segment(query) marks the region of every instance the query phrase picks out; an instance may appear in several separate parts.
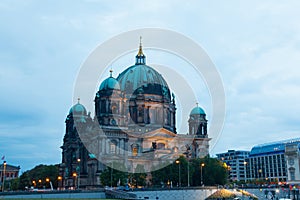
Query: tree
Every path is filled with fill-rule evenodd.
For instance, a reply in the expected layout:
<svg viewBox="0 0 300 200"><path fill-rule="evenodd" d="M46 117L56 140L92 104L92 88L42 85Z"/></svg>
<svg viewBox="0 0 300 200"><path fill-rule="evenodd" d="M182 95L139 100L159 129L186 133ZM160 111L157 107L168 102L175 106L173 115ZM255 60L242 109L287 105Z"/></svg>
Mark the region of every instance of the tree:
<svg viewBox="0 0 300 200"><path fill-rule="evenodd" d="M226 183L227 179L227 171L222 162L218 160L215 158L210 158L208 155L207 157L200 159L193 159L191 164L194 172L193 171L192 185L195 186L200 186L201 184L201 164L203 164L202 169L202 173L203 183L206 185L223 185Z"/></svg>
<svg viewBox="0 0 300 200"><path fill-rule="evenodd" d="M25 172L20 176L19 181L19 189L24 190L27 186L27 188L31 187L40 188L50 188L50 180L53 185L54 188L58 187L57 186L57 180L59 171L58 169L58 165L38 165L32 169Z"/></svg>
<svg viewBox="0 0 300 200"><path fill-rule="evenodd" d="M195 159L191 159L188 161L185 157L181 156L179 158L169 165L158 170L153 169L151 173L152 179L152 185L162 187L168 183L172 182L173 186L179 185L183 186L188 186L188 174L189 176L189 182L191 186L201 186L201 164L205 164L202 168L202 180L205 185L217 185L215 184L224 185L227 180L227 173L226 169L221 162L214 158L207 157L200 159L199 158ZM163 163L160 167L167 164ZM179 173L180 175L180 181L179 178Z"/></svg>
<svg viewBox="0 0 300 200"><path fill-rule="evenodd" d="M129 179L132 185L133 185L137 188L139 186L145 186L146 184L146 180L147 174L145 172L144 166L139 164L138 164L136 168L135 169L135 173L130 173L129 175Z"/></svg>
<svg viewBox="0 0 300 200"><path fill-rule="evenodd" d="M154 186L158 186L163 187L169 183L169 185L172 181L173 186L178 185L178 187L180 182L182 187L183 186L187 186L188 184L188 177L187 179L188 173L188 162L185 157L181 156L176 160L167 166L166 163L162 163L159 167L166 166L157 170L155 170L155 168L152 169L156 171L151 172L152 179L152 183ZM179 178L179 173L180 175L180 181ZM192 174L190 173L190 178ZM192 168L190 171L191 172Z"/></svg>
<svg viewBox="0 0 300 200"><path fill-rule="evenodd" d="M162 163L161 164L157 166L152 168L151 177L152 177L151 181L152 185L157 187L157 186L161 187L162 186L170 180L170 179L175 178L175 175L173 173L174 170L173 169L174 167L172 162L172 164Z"/></svg>
<svg viewBox="0 0 300 200"><path fill-rule="evenodd" d="M124 164L122 163L114 162L110 165L112 166L107 166L107 168L101 173L100 178L102 185L107 186L111 186L115 187L119 185L124 185L127 183L128 177L128 173L126 172L126 168ZM115 168L120 169L123 171L117 170Z"/></svg>
<svg viewBox="0 0 300 200"><path fill-rule="evenodd" d="M10 180L10 189L13 191L20 189L19 188L20 179L19 178L15 178L15 179Z"/></svg>

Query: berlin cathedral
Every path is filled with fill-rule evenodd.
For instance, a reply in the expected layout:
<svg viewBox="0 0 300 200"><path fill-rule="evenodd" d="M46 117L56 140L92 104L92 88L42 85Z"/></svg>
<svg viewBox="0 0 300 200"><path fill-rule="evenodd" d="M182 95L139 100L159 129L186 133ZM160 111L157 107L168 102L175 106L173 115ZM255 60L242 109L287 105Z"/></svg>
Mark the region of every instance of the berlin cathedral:
<svg viewBox="0 0 300 200"><path fill-rule="evenodd" d="M141 43L134 64L119 74L117 78L113 77L111 69L110 76L101 83L94 99L95 107L95 114L93 117L79 101L70 110L65 120L66 128L62 147L62 162L60 165L59 176L61 180L61 188L70 188L76 186L74 177L76 177L80 188L97 187L102 186L100 179L100 175L108 166L118 170L135 173L137 165L143 166L146 173L154 170L156 166L160 166L163 164L169 164L181 156L188 158L200 158L206 156L209 152L209 140L207 130L207 121L205 111L198 105L192 109L187 120L189 128L188 133L182 134L177 133L176 126L176 108L175 95L171 93L167 83L161 74L151 67L146 64L146 57L143 52ZM121 163L122 169L115 168L116 163Z"/></svg>

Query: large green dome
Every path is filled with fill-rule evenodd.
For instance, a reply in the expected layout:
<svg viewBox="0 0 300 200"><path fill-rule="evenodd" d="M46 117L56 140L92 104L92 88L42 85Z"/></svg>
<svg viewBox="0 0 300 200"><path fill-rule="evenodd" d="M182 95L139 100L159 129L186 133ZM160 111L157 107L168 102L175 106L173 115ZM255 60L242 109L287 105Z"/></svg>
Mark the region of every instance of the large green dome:
<svg viewBox="0 0 300 200"><path fill-rule="evenodd" d="M161 95L165 97L166 98L170 98L170 91L168 86L162 75L157 72L156 70L151 67L144 64L137 64L128 68L120 74L117 78L118 81L122 90L126 92L126 94L132 95L130 94L132 94L141 92L145 94L152 94Z"/></svg>
<svg viewBox="0 0 300 200"><path fill-rule="evenodd" d="M200 107L198 106L194 108L193 108L191 112L190 111L190 115L206 115L205 111Z"/></svg>
<svg viewBox="0 0 300 200"><path fill-rule="evenodd" d="M108 90L108 89L112 90L117 89L115 90L120 90L120 86L117 80L111 76L110 77L104 80L101 84L99 88L99 90Z"/></svg>

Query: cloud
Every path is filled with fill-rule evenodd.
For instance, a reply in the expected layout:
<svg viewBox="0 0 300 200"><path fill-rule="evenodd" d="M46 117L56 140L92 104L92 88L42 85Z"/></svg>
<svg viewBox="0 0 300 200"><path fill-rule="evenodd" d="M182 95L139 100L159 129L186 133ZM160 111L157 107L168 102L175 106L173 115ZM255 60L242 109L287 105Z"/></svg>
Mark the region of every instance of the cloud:
<svg viewBox="0 0 300 200"><path fill-rule="evenodd" d="M0 10L1 25L0 42L0 97L1 101L0 126L1 136L0 153L8 155L9 162L19 165L25 170L43 162L56 163L60 161L60 147L64 131L64 121L67 113L72 104L73 85L80 66L94 48L102 42L122 32L138 28L151 27L160 27L181 32L199 43L206 50L220 72L226 89L227 117L223 132L219 142L213 152L217 153L231 149L249 149L254 145L272 140L291 138L299 136L299 102L300 72L298 67L300 50L299 2L295 0L287 2L263 1L232 1L224 3L223 1L190 1L186 3L179 1L137 1L133 5L132 1L121 1L117 7L114 3L94 0L87 0L82 2L66 1L33 1L0 1ZM201 95L201 105L210 110L209 95Z"/></svg>

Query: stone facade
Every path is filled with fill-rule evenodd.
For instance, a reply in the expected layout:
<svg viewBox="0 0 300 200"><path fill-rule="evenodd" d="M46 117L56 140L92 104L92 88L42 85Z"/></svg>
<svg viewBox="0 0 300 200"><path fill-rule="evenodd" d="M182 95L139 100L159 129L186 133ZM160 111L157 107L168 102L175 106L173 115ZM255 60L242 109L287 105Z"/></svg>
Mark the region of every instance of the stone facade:
<svg viewBox="0 0 300 200"><path fill-rule="evenodd" d="M300 183L300 150L299 152L300 146L300 141L296 142L295 140L294 142L288 143L285 146L285 155L287 162L287 172L288 178L287 182L292 185L297 184L299 187Z"/></svg>
<svg viewBox="0 0 300 200"><path fill-rule="evenodd" d="M62 147L62 162L60 166L60 175L61 179L60 186L64 188L75 187L93 187L102 186L99 177L102 171L108 166L115 168L114 163L118 162L125 166L125 169L116 169L131 172L135 172L138 165L144 166L143 172L148 172L157 166L172 162L181 155L191 158L197 158L207 156L209 149L209 140L207 130L207 121L205 111L197 105L190 113L188 134L177 134L176 127L176 110L175 95L171 93L169 88L162 75L151 67L146 65L146 58L140 45L135 64L125 70L116 78L113 77L111 72L110 76L101 83L98 91L95 96L95 116L92 118L83 105L79 102L72 107L66 119L66 130Z"/></svg>

